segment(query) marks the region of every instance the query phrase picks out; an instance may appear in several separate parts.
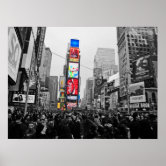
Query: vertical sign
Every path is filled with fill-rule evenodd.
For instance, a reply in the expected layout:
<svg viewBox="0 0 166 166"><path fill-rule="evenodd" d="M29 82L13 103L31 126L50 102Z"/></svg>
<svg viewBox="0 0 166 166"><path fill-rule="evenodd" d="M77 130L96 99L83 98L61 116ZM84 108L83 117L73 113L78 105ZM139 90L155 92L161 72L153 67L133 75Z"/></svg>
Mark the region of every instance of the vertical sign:
<svg viewBox="0 0 166 166"><path fill-rule="evenodd" d="M13 27L9 27L8 30L8 73L10 77L11 77L14 82L16 82L18 71L20 61L21 53L22 49L21 51L21 45L20 47L19 41L16 34L15 29Z"/></svg>
<svg viewBox="0 0 166 166"><path fill-rule="evenodd" d="M71 109L78 106L79 87L79 75L80 65L79 44L79 40L73 39L71 39L70 44L69 53L69 57L67 59L67 67L66 84L66 99L67 109Z"/></svg>

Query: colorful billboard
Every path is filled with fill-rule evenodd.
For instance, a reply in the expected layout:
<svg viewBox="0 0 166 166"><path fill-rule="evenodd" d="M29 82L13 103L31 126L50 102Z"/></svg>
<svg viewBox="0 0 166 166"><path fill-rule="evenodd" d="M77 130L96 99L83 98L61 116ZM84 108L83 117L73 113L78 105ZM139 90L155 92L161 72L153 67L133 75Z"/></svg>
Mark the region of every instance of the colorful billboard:
<svg viewBox="0 0 166 166"><path fill-rule="evenodd" d="M129 87L130 97L130 103L133 103L146 102L145 95L145 93L144 82L137 82L139 83L132 84L131 83Z"/></svg>
<svg viewBox="0 0 166 166"><path fill-rule="evenodd" d="M9 27L8 30L8 74L15 83L17 79L18 70L20 61L21 53L22 52L20 44L18 39L14 28L13 27Z"/></svg>
<svg viewBox="0 0 166 166"><path fill-rule="evenodd" d="M64 98L65 97L65 93L64 92L60 92L60 98Z"/></svg>
<svg viewBox="0 0 166 166"><path fill-rule="evenodd" d="M57 108L60 109L60 102L57 103Z"/></svg>
<svg viewBox="0 0 166 166"><path fill-rule="evenodd" d="M13 98L12 102L23 103L27 102L26 101L26 94L13 94ZM28 95L28 98L27 103L35 103L35 95Z"/></svg>
<svg viewBox="0 0 166 166"><path fill-rule="evenodd" d="M68 71L68 78L78 78L78 74L79 68L78 63L71 63L70 61Z"/></svg>
<svg viewBox="0 0 166 166"><path fill-rule="evenodd" d="M69 59L69 61L74 62L79 62L79 48L70 48Z"/></svg>
<svg viewBox="0 0 166 166"><path fill-rule="evenodd" d="M66 110L65 105L65 103L60 103L60 109L62 110Z"/></svg>
<svg viewBox="0 0 166 166"><path fill-rule="evenodd" d="M65 76L60 76L59 85L60 83L59 88L61 89L65 88Z"/></svg>
<svg viewBox="0 0 166 166"><path fill-rule="evenodd" d="M59 98L60 103L64 103L66 100L65 99L67 98Z"/></svg>
<svg viewBox="0 0 166 166"><path fill-rule="evenodd" d="M75 39L71 39L70 44L71 47L75 47L79 48L79 40Z"/></svg>
<svg viewBox="0 0 166 166"><path fill-rule="evenodd" d="M67 84L67 95L78 95L78 79L68 79Z"/></svg>

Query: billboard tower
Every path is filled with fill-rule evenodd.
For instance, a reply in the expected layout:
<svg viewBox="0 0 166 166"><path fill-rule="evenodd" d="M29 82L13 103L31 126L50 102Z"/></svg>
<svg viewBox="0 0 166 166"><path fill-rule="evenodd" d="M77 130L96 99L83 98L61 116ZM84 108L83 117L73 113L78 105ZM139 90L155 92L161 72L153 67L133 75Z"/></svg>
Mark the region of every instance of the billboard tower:
<svg viewBox="0 0 166 166"><path fill-rule="evenodd" d="M69 53L67 58L67 62L66 85L66 105L68 110L71 110L73 108L78 107L79 88L79 82L80 64L80 57L79 52L80 54L79 45L79 40L73 39L72 38L70 42Z"/></svg>

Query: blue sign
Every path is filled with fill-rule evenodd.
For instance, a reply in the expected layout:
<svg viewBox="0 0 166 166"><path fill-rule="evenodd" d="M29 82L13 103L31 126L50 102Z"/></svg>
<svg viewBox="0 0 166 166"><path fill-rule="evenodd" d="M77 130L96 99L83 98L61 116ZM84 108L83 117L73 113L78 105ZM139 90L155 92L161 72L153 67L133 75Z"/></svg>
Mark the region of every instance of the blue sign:
<svg viewBox="0 0 166 166"><path fill-rule="evenodd" d="M80 100L80 93L78 96L78 100Z"/></svg>
<svg viewBox="0 0 166 166"><path fill-rule="evenodd" d="M79 40L73 39L71 39L70 46L71 47L75 47L79 48Z"/></svg>

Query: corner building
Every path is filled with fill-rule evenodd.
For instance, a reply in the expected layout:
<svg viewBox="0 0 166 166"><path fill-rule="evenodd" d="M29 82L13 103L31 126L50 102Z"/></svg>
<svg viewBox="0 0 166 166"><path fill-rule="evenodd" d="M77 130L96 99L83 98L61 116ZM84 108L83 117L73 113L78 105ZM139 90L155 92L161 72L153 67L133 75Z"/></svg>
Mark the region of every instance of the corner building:
<svg viewBox="0 0 166 166"><path fill-rule="evenodd" d="M153 105L157 110L157 28L155 27L118 27L117 30L118 51L119 61L120 86L120 98L122 106L126 105L127 97L125 88L127 85L143 81L145 85L145 89L146 101L150 106L148 107L152 108Z"/></svg>

